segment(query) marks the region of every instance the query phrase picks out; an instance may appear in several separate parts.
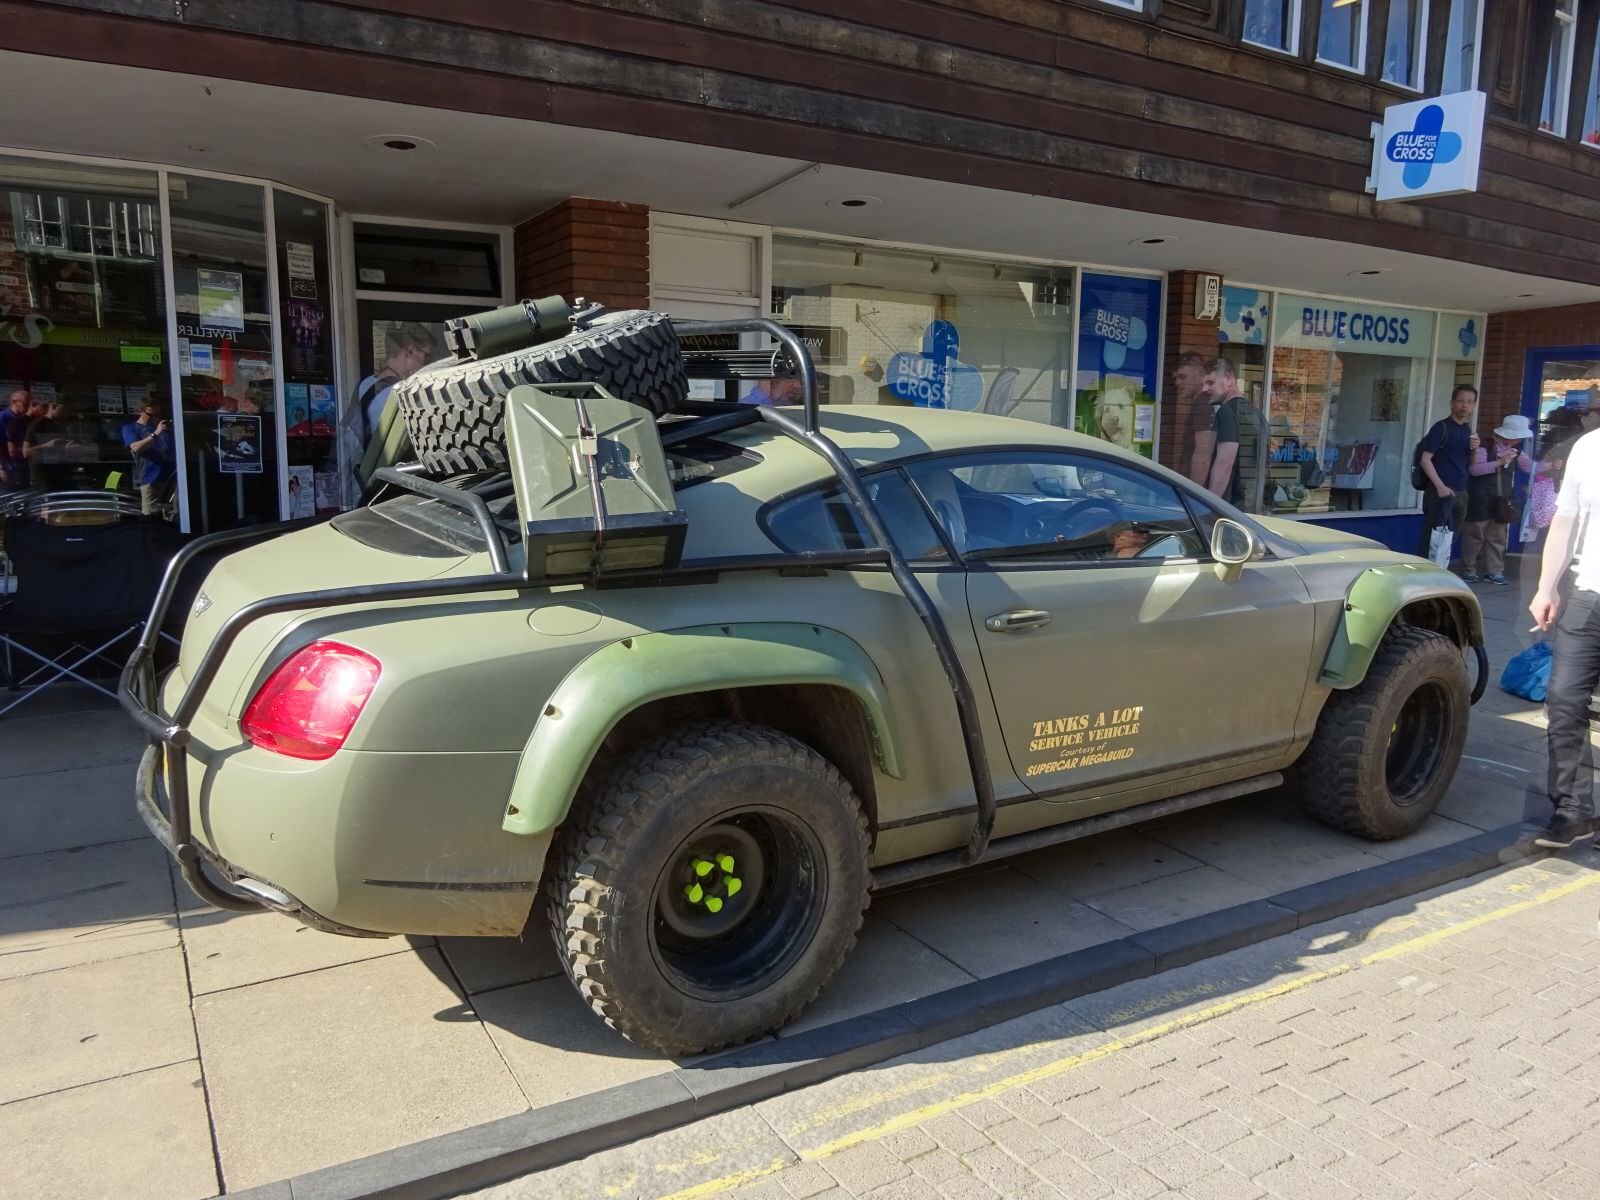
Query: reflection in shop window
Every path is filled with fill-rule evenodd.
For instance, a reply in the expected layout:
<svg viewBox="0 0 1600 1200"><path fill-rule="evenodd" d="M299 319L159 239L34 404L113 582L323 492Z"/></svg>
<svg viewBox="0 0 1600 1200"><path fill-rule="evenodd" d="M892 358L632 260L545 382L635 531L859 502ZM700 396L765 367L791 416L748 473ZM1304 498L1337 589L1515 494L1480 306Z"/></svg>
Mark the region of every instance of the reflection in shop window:
<svg viewBox="0 0 1600 1200"><path fill-rule="evenodd" d="M1446 94L1474 90L1477 86L1479 54L1483 14L1482 0L1451 0L1447 27L1441 93Z"/></svg>
<svg viewBox="0 0 1600 1200"><path fill-rule="evenodd" d="M1221 423L1239 437L1236 459L1239 494L1230 501L1249 512L1261 512L1265 488L1264 462L1267 456L1260 432L1267 427L1265 387L1268 333L1271 325L1272 294L1258 289L1230 285L1223 288L1219 340L1220 355L1207 362L1201 391L1206 410L1196 421L1196 455L1189 475L1204 486L1210 483L1219 411L1226 400L1235 401ZM1231 375L1236 385L1230 389L1222 386ZM1220 394L1224 390L1233 392L1233 397Z"/></svg>
<svg viewBox="0 0 1600 1200"><path fill-rule="evenodd" d="M1390 0L1382 75L1383 80L1414 90L1421 90L1423 78L1422 50L1424 46L1428 12L1428 0Z"/></svg>
<svg viewBox="0 0 1600 1200"><path fill-rule="evenodd" d="M1321 0L1317 55L1320 62L1359 71L1364 70L1366 49L1366 24L1367 14L1365 0Z"/></svg>
<svg viewBox="0 0 1600 1200"><path fill-rule="evenodd" d="M1567 132L1570 94L1575 50L1577 0L1556 0L1553 26L1541 109L1540 130L1564 137Z"/></svg>
<svg viewBox="0 0 1600 1200"><path fill-rule="evenodd" d="M772 313L806 340L816 360L823 404L870 404L974 410L1067 426L1072 411L1065 377L1070 357L1072 269L981 260L935 252L906 251L799 237L774 236Z"/></svg>
<svg viewBox="0 0 1600 1200"><path fill-rule="evenodd" d="M1596 38L1595 51L1590 69L1585 113L1582 134L1583 144L1600 149L1600 38Z"/></svg>
<svg viewBox="0 0 1600 1200"><path fill-rule="evenodd" d="M1428 383L1435 317L1433 313L1301 296L1281 295L1275 321L1268 468L1263 507L1268 512L1300 514L1415 507L1417 495L1410 485L1410 449L1429 425Z"/></svg>
<svg viewBox="0 0 1600 1200"><path fill-rule="evenodd" d="M167 405L166 314L155 173L79 166L28 159L0 158L0 408L10 408L12 395L20 395L21 416L7 418L8 427L21 420L22 459L8 468L12 485L43 488L137 491L139 464L127 448L123 429L138 423L142 408ZM163 486L157 511L173 515L165 500L173 466L169 458L150 468Z"/></svg>
<svg viewBox="0 0 1600 1200"><path fill-rule="evenodd" d="M1299 52L1300 0L1246 0L1243 30L1243 38L1247 43L1292 54Z"/></svg>

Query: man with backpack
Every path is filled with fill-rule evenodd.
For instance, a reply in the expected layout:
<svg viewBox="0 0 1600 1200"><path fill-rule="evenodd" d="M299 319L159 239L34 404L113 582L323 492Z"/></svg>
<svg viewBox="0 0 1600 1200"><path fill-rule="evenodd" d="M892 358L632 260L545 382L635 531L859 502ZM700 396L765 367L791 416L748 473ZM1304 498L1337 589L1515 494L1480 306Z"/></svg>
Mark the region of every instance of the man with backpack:
<svg viewBox="0 0 1600 1200"><path fill-rule="evenodd" d="M1478 397L1477 388L1462 383L1451 394L1449 416L1437 422L1430 428L1417 448L1417 463L1423 480L1425 496L1424 543L1434 528L1446 526L1459 531L1467 517L1470 465L1479 443L1471 424Z"/></svg>

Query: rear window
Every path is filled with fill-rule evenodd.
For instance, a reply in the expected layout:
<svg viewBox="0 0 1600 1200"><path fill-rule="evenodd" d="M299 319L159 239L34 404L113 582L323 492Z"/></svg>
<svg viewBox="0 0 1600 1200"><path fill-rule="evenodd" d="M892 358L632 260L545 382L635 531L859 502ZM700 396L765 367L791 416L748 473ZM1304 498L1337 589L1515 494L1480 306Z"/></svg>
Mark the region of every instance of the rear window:
<svg viewBox="0 0 1600 1200"><path fill-rule="evenodd" d="M696 438L674 446L666 451L669 471L675 490L711 480L723 478L758 464L762 459L755 452L709 438Z"/></svg>

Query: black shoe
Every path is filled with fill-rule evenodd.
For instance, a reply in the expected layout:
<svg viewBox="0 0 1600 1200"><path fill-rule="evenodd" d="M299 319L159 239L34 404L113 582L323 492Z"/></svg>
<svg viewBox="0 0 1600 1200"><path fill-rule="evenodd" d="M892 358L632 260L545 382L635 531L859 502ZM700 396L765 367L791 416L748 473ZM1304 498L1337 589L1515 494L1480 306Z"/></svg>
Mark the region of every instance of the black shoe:
<svg viewBox="0 0 1600 1200"><path fill-rule="evenodd" d="M1596 832L1596 822L1593 818L1572 817L1557 813L1535 839L1533 844L1538 847L1552 849L1567 849L1580 842L1592 839Z"/></svg>

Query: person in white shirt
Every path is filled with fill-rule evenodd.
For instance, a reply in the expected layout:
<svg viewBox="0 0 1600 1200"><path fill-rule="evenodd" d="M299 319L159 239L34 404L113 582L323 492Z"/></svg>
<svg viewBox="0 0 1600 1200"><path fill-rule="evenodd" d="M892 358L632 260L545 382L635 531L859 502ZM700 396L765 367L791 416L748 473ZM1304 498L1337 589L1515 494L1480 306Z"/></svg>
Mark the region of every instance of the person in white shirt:
<svg viewBox="0 0 1600 1200"><path fill-rule="evenodd" d="M1600 430L1580 436L1571 449L1543 552L1539 587L1529 609L1539 630L1556 629L1550 678L1547 687L1548 725L1548 794L1554 810L1536 845L1563 849L1595 835L1594 770L1589 714L1591 697L1600 681L1600 529L1593 528L1600 511ZM1577 549L1574 578L1567 579Z"/></svg>

